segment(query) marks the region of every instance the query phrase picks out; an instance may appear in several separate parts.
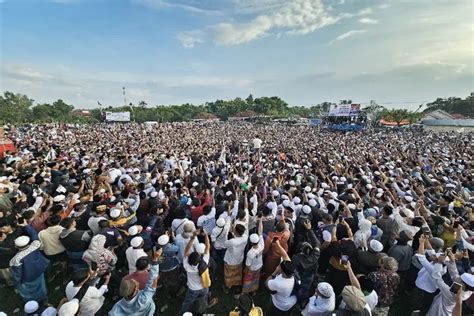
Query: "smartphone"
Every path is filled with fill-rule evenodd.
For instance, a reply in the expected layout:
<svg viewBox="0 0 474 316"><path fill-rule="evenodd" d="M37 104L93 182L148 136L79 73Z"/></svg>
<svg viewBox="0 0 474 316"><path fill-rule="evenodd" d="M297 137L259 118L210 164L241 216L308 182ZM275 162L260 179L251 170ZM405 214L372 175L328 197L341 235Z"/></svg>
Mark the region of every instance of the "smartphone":
<svg viewBox="0 0 474 316"><path fill-rule="evenodd" d="M422 227L421 229L423 234L426 236L430 236L430 229L427 227Z"/></svg>
<svg viewBox="0 0 474 316"><path fill-rule="evenodd" d="M272 241L272 243L276 243L274 242L278 241L278 237L274 237Z"/></svg>
<svg viewBox="0 0 474 316"><path fill-rule="evenodd" d="M460 283L456 282L455 282L451 285L450 290L451 292L455 294L457 294L461 288L463 286Z"/></svg>
<svg viewBox="0 0 474 316"><path fill-rule="evenodd" d="M91 261L91 270L96 271L98 270L98 266L97 262Z"/></svg>
<svg viewBox="0 0 474 316"><path fill-rule="evenodd" d="M340 214L338 220L339 218L339 222L342 222L344 219L345 218L341 215Z"/></svg>
<svg viewBox="0 0 474 316"><path fill-rule="evenodd" d="M346 255L341 255L341 258L340 263L343 265L347 264L349 260L349 257Z"/></svg>

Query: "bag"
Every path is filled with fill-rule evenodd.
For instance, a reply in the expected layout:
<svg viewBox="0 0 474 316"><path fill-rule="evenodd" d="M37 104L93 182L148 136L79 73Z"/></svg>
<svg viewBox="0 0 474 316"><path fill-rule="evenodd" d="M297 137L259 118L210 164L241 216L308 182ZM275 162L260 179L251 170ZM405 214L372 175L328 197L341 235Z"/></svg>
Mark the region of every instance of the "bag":
<svg viewBox="0 0 474 316"><path fill-rule="evenodd" d="M198 269L199 274L201 277L201 281L203 288L209 288L211 285L211 281L209 269L208 265L203 259L203 257L201 257L200 264L199 262Z"/></svg>
<svg viewBox="0 0 474 316"><path fill-rule="evenodd" d="M254 306L248 315L251 316L262 316L264 315L262 309L259 307ZM228 316L240 316L241 314L238 308L236 308L228 314L230 315Z"/></svg>
<svg viewBox="0 0 474 316"><path fill-rule="evenodd" d="M300 290L301 286L301 281L296 272L293 277L294 277L295 282L290 296L297 296L298 298Z"/></svg>

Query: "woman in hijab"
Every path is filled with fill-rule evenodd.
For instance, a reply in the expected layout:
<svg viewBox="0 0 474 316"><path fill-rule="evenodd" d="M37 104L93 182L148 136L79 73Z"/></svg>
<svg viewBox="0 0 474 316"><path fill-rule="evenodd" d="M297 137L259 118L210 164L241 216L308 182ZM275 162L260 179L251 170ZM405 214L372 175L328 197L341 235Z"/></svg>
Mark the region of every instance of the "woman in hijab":
<svg viewBox="0 0 474 316"><path fill-rule="evenodd" d="M106 241L106 237L102 235L95 235L92 239L88 249L83 253L83 259L90 267L93 263L97 264L97 271L98 275L103 275L114 268L117 261L117 257L113 252L109 250L104 247Z"/></svg>

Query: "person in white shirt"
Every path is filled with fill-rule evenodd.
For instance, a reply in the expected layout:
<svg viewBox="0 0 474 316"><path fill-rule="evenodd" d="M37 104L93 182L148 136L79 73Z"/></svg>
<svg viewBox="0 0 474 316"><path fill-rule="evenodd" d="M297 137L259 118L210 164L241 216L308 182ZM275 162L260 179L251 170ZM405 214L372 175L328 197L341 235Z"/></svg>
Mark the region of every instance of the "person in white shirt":
<svg viewBox="0 0 474 316"><path fill-rule="evenodd" d="M248 239L248 235L244 226L240 224L236 224L234 228L233 233L234 238L226 240L224 244L226 251L224 258L224 292L227 294L232 286L242 286L242 265L244 257L244 253L245 249Z"/></svg>
<svg viewBox="0 0 474 316"><path fill-rule="evenodd" d="M194 232L187 245L184 254L183 263L183 267L187 275L187 283L188 289L181 308L179 315L182 315L186 312L193 312L193 305L199 303L203 305L207 305L207 301L209 290L210 289L203 286L200 272L202 273L208 266L210 258L210 243L208 235L204 232L205 247L204 252L202 255L195 251L193 251L193 246L197 240L197 232ZM209 308L218 302L215 298L207 307Z"/></svg>
<svg viewBox="0 0 474 316"><path fill-rule="evenodd" d="M320 282L317 286L314 296L310 298L308 303L302 313L303 316L316 316L320 314L334 311L335 307L335 301L336 297L333 288L330 284L325 282Z"/></svg>
<svg viewBox="0 0 474 316"><path fill-rule="evenodd" d="M104 295L108 290L108 286L111 274L106 274L104 277L104 282L99 289L94 286L94 279L97 273L96 271L83 269L74 272L72 279L66 286L65 292L68 302L75 298L78 299L80 305L81 315L88 316L93 316L100 310L103 305L105 299Z"/></svg>
<svg viewBox="0 0 474 316"><path fill-rule="evenodd" d="M264 240L262 235L263 229L262 220L259 216L258 223L258 227L257 234L252 234L250 237L250 243L251 247L247 254L246 261L246 265L244 271L244 275L242 289L242 293L253 293L257 291L259 286L260 274L261 269L263 265L263 260Z"/></svg>
<svg viewBox="0 0 474 316"><path fill-rule="evenodd" d="M143 250L144 241L142 237L134 237L130 242L130 246L126 251L126 256L128 264L129 272L129 274L136 272L136 262L139 258L143 257L147 257L147 253Z"/></svg>
<svg viewBox="0 0 474 316"><path fill-rule="evenodd" d="M435 266L438 262L443 264L446 256L438 254L433 250L429 240L423 233L419 239L419 245L418 252L415 256L423 267L418 273L415 283L421 294L421 299L419 300L420 308L420 315L425 315L428 311L432 303L434 298L438 293L438 285L432 276L435 271ZM425 254L425 248L427 248L426 254L428 254L431 261L428 261ZM446 273L446 269L444 268L440 275Z"/></svg>
<svg viewBox="0 0 474 316"><path fill-rule="evenodd" d="M218 263L222 263L225 253L226 248L225 247L225 241L226 243L228 233L230 229L231 221L230 217L225 219L220 217L216 222L216 227L212 230L211 235L211 239L213 243L213 257Z"/></svg>
<svg viewBox="0 0 474 316"><path fill-rule="evenodd" d="M182 263L183 261L184 256L185 252L185 249L188 243L196 230L193 222L189 221L184 224L183 231L181 234L177 235L175 239L175 243L178 247L178 251L177 256L179 262ZM194 250L198 244L198 242L195 238L194 243Z"/></svg>
<svg viewBox="0 0 474 316"><path fill-rule="evenodd" d="M256 137L252 140L252 142L254 150L258 151L258 149L259 151L263 142L258 136Z"/></svg>
<svg viewBox="0 0 474 316"><path fill-rule="evenodd" d="M266 283L267 288L271 291L272 295L271 294L272 306L268 314L273 316L276 315L288 315L290 311L297 302L297 298L296 295L292 295L296 280L294 276L295 271L295 267L285 250L281 246L277 239L274 243L282 257L282 261L272 274L267 278Z"/></svg>
<svg viewBox="0 0 474 316"><path fill-rule="evenodd" d="M184 218L177 218L173 220L171 226L172 230L176 236L180 235L182 232L183 234L184 226L187 222L190 222L190 220L184 217L185 215L183 210L182 217Z"/></svg>
<svg viewBox="0 0 474 316"><path fill-rule="evenodd" d="M203 215L200 216L197 221L197 227L202 227L204 231L206 231L207 234L211 234L213 230L216 225L216 218L215 220L216 211L215 207L211 207L207 205L203 207Z"/></svg>

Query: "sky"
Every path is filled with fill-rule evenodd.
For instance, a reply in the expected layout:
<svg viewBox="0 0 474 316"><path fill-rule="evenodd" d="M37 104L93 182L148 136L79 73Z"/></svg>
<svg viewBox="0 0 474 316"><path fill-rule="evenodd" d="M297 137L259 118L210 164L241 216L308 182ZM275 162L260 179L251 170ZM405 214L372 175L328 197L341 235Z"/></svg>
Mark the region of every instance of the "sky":
<svg viewBox="0 0 474 316"><path fill-rule="evenodd" d="M434 101L437 97L468 96L474 89L474 8L471 0L169 0L0 0L0 92L11 91L28 95L38 103L51 102L60 98L78 108L96 108L98 100L104 106L123 106L122 86L126 88L126 100L135 104L142 100L150 105L191 103L200 104L218 99L253 96L279 96L291 106L310 106L324 101L337 102L343 98L365 104L372 100L388 107L417 108L419 104Z"/></svg>

